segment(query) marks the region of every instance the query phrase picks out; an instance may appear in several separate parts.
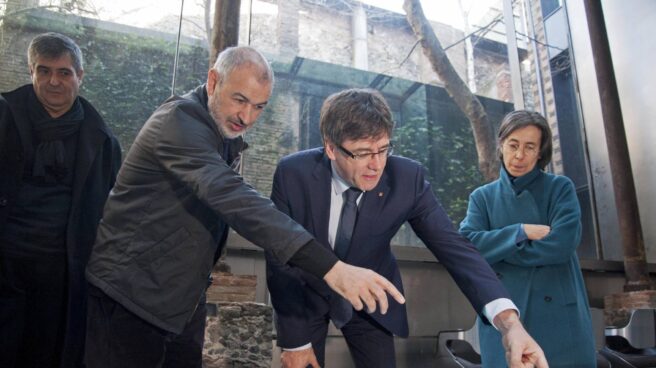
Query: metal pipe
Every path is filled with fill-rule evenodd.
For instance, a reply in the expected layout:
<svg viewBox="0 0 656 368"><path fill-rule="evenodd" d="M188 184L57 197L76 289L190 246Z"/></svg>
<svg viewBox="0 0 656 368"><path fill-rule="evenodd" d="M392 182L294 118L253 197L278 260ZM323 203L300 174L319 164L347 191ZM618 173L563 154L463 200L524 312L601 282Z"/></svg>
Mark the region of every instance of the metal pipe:
<svg viewBox="0 0 656 368"><path fill-rule="evenodd" d="M600 99L603 120L609 156L610 166L623 250L626 281L623 291L651 290L652 286L648 273L644 243L631 164L618 92L601 2L597 0L584 0L585 11L587 20Z"/></svg>
<svg viewBox="0 0 656 368"><path fill-rule="evenodd" d="M357 69L368 70L368 56L367 33L367 15L361 3L357 3L359 4L353 9L352 20L353 53L353 57L352 66Z"/></svg>
<svg viewBox="0 0 656 368"><path fill-rule="evenodd" d="M516 110L524 109L525 107L522 85L521 75L518 52L513 9L512 0L504 0L503 3L504 22L506 27L507 49L507 54L509 63L513 96L513 103Z"/></svg>
<svg viewBox="0 0 656 368"><path fill-rule="evenodd" d="M529 22L530 29L531 35L531 44L533 49L535 62L536 77L538 94L540 105L540 112L546 117L546 105L543 88L542 72L541 67L538 45L536 40L537 38L534 21L532 13L532 6L530 0L525 0L526 4L525 9L527 18Z"/></svg>
<svg viewBox="0 0 656 368"><path fill-rule="evenodd" d="M181 7L179 19L179 24L175 51L172 78L171 91L171 95L175 95L175 89L177 74L178 61L179 57L179 53L181 34L181 28L183 17L184 4L184 0L181 0Z"/></svg>

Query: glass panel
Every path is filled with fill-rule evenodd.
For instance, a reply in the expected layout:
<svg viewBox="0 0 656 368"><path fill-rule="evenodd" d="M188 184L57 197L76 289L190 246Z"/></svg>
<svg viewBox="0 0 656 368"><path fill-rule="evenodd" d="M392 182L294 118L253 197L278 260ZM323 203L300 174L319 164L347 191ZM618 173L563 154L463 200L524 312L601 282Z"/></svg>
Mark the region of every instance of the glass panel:
<svg viewBox="0 0 656 368"><path fill-rule="evenodd" d="M245 158L244 175L260 192L269 193L276 162L285 154L321 145L318 123L321 104L328 95L348 87L366 87L378 89L384 94L393 111L397 126L394 137L398 153L422 162L428 169L433 189L456 224L464 217L469 193L484 182L477 166L476 150L469 121L446 92L408 25L400 1L367 1L363 3L319 0L273 2L265 5L253 2L249 37L239 38L243 44L248 38L252 44L264 50L272 61L276 74L276 84L272 100L256 128L248 133L250 147ZM478 35L472 46L472 68L475 72L475 87L493 125L497 125L504 114L512 109L507 57L499 1L462 1L468 12L470 31ZM464 23L457 1L424 2L425 11L457 72L466 82L468 78ZM400 245L421 245L410 229L403 228L393 242ZM364 24L365 46L354 41L363 35L356 32L358 16ZM366 64L359 63L354 59L359 47L366 48Z"/></svg>
<svg viewBox="0 0 656 368"><path fill-rule="evenodd" d="M399 153L422 162L427 167L434 191L456 224L463 218L469 192L484 182L477 168L476 150L469 121L453 101L407 23L401 1L286 0L254 0L241 3L239 44L257 46L271 61L276 74L274 93L256 128L247 135L251 145L244 160L244 174L262 193L269 194L275 164L285 154L321 145L318 123L321 104L328 95L348 87L367 87L381 90L392 108L397 125L395 133ZM0 90L7 91L29 82L25 52L32 36L45 31L58 31L73 37L82 47L86 59L85 78L81 93L95 105L119 137L124 149L128 149L141 126L158 105L171 95L181 1L165 2L150 0L91 0L81 1L12 0L1 4ZM479 98L493 127L513 106L512 80L521 79L525 108L543 111L556 131L556 154L552 171L569 176L575 181L581 198L589 198L583 138L566 44L550 45L550 41L567 40L562 22L544 23L544 32L535 24L554 1L532 2L527 9L523 1L514 2L514 17L520 69L517 74L510 67L502 0L445 0L421 2L426 14L456 73ZM209 64L209 27L214 17L213 0L185 1L174 93L181 94L204 82ZM408 229L396 238L399 244L419 244ZM587 226L594 224L589 204L584 207ZM593 243L586 244L583 252L587 257L596 249ZM586 239L594 239L594 232L587 227Z"/></svg>
<svg viewBox="0 0 656 368"><path fill-rule="evenodd" d="M180 2L165 2L149 0L118 0L54 1L13 0L5 6L2 16L0 58L0 91L8 91L30 82L26 54L29 42L37 34L49 31L60 32L74 39L83 50L85 75L80 94L93 104L118 137L124 150L129 148L137 132L154 109L171 94L172 75ZM190 73L181 73L176 91L188 89L202 78L207 68L206 56L193 57L203 61L199 63L183 57L180 68ZM183 37L182 55L202 55L206 53L202 40L191 37Z"/></svg>

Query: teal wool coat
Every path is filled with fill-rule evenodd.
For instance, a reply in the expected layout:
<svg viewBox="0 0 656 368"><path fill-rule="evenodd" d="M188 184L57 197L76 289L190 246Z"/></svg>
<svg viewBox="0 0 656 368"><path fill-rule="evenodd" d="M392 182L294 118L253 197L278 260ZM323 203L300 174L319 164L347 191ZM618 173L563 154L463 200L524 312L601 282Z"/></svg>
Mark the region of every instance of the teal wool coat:
<svg viewBox="0 0 656 368"><path fill-rule="evenodd" d="M501 167L500 178L477 189L471 194L466 218L461 222L460 232L471 240L495 271L510 293L513 301L519 308L522 321L527 330L543 349L551 368L558 367L574 367L578 368L595 367L595 352L588 300L576 252L581 236L580 208L573 184L567 177L545 173L536 167L533 171L512 181L505 169ZM478 323L483 366L494 368L507 366L500 334L493 326ZM550 234L538 241L522 240L517 242L521 224L540 224L551 226Z"/></svg>

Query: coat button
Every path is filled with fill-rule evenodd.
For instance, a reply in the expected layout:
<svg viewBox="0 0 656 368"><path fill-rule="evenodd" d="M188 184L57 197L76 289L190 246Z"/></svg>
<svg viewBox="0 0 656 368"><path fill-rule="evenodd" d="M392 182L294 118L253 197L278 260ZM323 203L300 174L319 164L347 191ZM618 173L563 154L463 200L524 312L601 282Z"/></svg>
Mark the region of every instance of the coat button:
<svg viewBox="0 0 656 368"><path fill-rule="evenodd" d="M544 299L545 302L551 302L552 298L549 296L545 296Z"/></svg>
<svg viewBox="0 0 656 368"><path fill-rule="evenodd" d="M0 207L4 207L7 206L7 199L5 198L0 198Z"/></svg>
<svg viewBox="0 0 656 368"><path fill-rule="evenodd" d="M497 271L496 276L499 278L497 279L502 279L503 277L503 275L498 272Z"/></svg>

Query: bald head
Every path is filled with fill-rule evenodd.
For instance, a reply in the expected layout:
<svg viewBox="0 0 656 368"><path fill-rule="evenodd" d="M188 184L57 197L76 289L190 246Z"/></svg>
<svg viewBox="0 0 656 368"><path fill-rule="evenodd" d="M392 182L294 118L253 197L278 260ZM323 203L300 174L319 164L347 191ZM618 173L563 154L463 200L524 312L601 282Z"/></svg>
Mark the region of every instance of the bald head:
<svg viewBox="0 0 656 368"><path fill-rule="evenodd" d="M228 47L219 54L215 63L213 69L217 71L220 77L219 83L226 79L227 76L236 69L244 66L253 67L258 73L256 77L259 83L268 83L273 85L274 75L270 65L264 56L257 50L249 46L239 46L237 47Z"/></svg>

